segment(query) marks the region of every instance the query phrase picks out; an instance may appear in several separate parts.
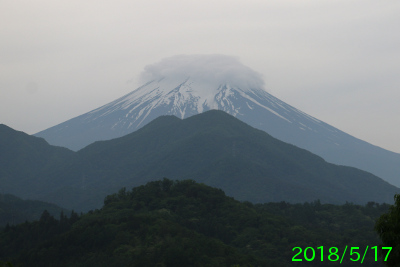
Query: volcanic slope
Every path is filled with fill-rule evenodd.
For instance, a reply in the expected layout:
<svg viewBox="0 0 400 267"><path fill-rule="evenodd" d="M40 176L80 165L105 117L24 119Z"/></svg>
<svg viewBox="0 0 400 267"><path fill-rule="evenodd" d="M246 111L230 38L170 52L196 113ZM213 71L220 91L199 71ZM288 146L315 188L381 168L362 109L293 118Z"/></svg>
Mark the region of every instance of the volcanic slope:
<svg viewBox="0 0 400 267"><path fill-rule="evenodd" d="M35 192L36 198L52 202L64 207L77 210L85 210L100 207L104 196L118 190L122 187L128 188L165 177L173 179L192 179L222 189L229 195L238 199L260 203L272 201L304 202L318 200L329 203L342 203L349 202L365 204L370 201L392 203L394 194L400 190L372 174L350 167L339 166L328 163L321 158L305 150L278 140L260 130L253 128L230 115L221 111L213 110L182 120L173 116L161 116L139 130L120 138L106 141L98 141L77 152L73 160L68 164L63 164L55 173L46 172L42 174L44 184L55 185L51 189L46 185L45 190Z"/></svg>
<svg viewBox="0 0 400 267"><path fill-rule="evenodd" d="M173 115L183 119L213 109L222 110L258 129L262 130L283 141L308 150L322 157L329 162L337 164L356 167L372 173L399 187L400 181L398 174L400 170L400 154L383 149L349 135L295 108L273 96L263 89L263 82L255 72L244 66L239 62L230 62L232 59L220 56L216 62L212 57L202 56L188 56L168 59L159 63L168 70L172 66L179 65L176 70L168 71L163 70L155 71L147 70L161 67L157 65L146 68L149 75L143 75L146 80L142 86L130 93L110 103L65 122L42 131L34 135L46 139L50 144L67 147L76 151L98 140L108 140L123 136L139 129L154 119L162 115ZM186 67L181 61L188 62ZM199 66L193 67L198 62Z"/></svg>

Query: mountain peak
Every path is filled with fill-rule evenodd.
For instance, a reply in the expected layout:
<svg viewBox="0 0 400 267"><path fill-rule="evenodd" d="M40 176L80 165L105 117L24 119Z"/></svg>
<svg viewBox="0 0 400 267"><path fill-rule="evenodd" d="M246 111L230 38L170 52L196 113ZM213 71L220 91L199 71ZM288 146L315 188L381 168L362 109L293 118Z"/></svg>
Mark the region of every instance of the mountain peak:
<svg viewBox="0 0 400 267"><path fill-rule="evenodd" d="M234 116L241 114L243 109L240 105L245 104L247 109L254 105L264 106L254 99L267 93L263 90L263 82L261 75L240 63L237 58L221 55L181 55L164 59L157 63L146 66L141 76L144 85L131 92L105 105L80 116L36 134L36 136L44 137L50 144L65 146L74 150L78 150L89 144L99 140L107 140L119 137L135 131L159 116L164 115L173 115L182 119L213 109L222 110ZM234 103L238 99L243 99L242 103ZM269 109L277 116L284 117Z"/></svg>
<svg viewBox="0 0 400 267"><path fill-rule="evenodd" d="M261 75L240 63L237 58L220 55L181 55L164 59L159 62L145 67L141 77L143 85L131 92L105 105L36 134L36 136L45 138L50 144L67 147L73 150L78 150L96 141L103 140L108 140L126 135L139 129L151 121L162 115L172 115L182 119L210 110L221 110L232 115L253 127L264 131L274 137L310 151L333 163L357 167L371 172L390 181L396 185L400 184L397 177L400 170L400 155L378 148L345 133L297 109L273 96L264 90L264 85Z"/></svg>

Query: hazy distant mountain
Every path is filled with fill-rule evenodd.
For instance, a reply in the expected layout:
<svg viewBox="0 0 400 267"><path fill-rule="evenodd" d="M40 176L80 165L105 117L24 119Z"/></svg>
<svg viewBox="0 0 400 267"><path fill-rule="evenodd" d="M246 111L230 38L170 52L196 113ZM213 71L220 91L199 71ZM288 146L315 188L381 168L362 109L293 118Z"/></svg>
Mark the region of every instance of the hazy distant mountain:
<svg viewBox="0 0 400 267"><path fill-rule="evenodd" d="M104 196L118 190L122 187L128 188L165 177L173 179L191 179L222 189L229 195L241 200L246 200L259 203L273 201L303 202L319 199L323 202L336 203L354 202L364 204L369 201L392 203L394 194L400 190L372 174L354 168L334 165L326 162L321 158L305 150L278 140L264 132L253 128L223 111L210 111L182 120L172 116L161 116L137 131L123 137L107 141L96 142L75 153L71 159L47 170L34 177L35 185L28 188L18 188L25 192L30 189L30 197L48 201L74 210L86 210L101 206ZM0 179L6 183L8 179Z"/></svg>
<svg viewBox="0 0 400 267"><path fill-rule="evenodd" d="M368 171L395 185L400 186L400 154L394 153L372 145L349 135L291 106L271 95L263 89L259 80L251 77L254 73L240 65L239 71L231 73L228 66L226 70L221 68L216 70L213 64L206 62L205 66L210 65L210 71L217 73L225 71L224 75L216 78L203 69L196 69L180 75L170 72L149 76L149 81L134 91L108 104L60 124L35 134L36 136L45 138L50 144L67 147L73 150L78 150L97 140L107 140L122 136L137 130L161 115L173 115L183 119L213 109L222 110L256 128L260 129L281 140L306 149L321 156L328 161L337 164L352 166ZM238 77L240 72L244 78ZM201 57L196 59L202 61Z"/></svg>

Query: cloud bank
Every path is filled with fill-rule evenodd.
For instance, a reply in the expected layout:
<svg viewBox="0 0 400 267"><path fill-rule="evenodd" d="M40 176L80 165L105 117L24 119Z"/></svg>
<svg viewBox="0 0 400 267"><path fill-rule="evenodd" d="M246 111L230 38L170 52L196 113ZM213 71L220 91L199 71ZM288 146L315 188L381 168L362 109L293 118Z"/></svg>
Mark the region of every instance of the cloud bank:
<svg viewBox="0 0 400 267"><path fill-rule="evenodd" d="M244 65L235 57L217 54L211 54L209 55L179 55L166 58L163 59L157 63L146 66L140 77L140 81L144 83L152 80L164 78L173 79L185 79L189 77L193 79L217 85L228 84L231 86L257 88L264 88L264 82L260 74L248 67Z"/></svg>

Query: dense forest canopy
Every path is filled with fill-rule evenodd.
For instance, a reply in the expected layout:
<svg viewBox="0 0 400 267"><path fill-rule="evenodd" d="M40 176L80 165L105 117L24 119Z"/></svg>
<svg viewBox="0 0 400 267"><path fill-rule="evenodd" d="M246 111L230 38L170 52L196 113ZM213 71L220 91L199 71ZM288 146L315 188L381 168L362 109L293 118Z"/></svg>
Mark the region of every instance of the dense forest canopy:
<svg viewBox="0 0 400 267"><path fill-rule="evenodd" d="M318 201L301 204L291 204L286 202L257 204L237 201L225 195L223 191L190 180L176 181L165 179L127 190L123 188L119 192L105 197L103 208L80 215L74 212L67 214L61 213L57 219L45 211L38 221L25 223L15 226L7 225L0 233L0 261L9 261L16 266L229 266L321 266L321 255L317 254L313 261L309 261L295 262L291 261L296 253L293 249L297 247L303 248L312 247L317 251L317 247L325 246L323 266L336 266L338 262L328 260L330 246L342 251L347 246L364 248L368 246L377 246L380 242L374 230L375 221L382 214L388 211L390 205L371 202L364 206L347 203L343 205L322 204ZM376 262L372 251L365 258L362 266L379 266L381 261ZM346 256L340 265L349 266L355 264Z"/></svg>

